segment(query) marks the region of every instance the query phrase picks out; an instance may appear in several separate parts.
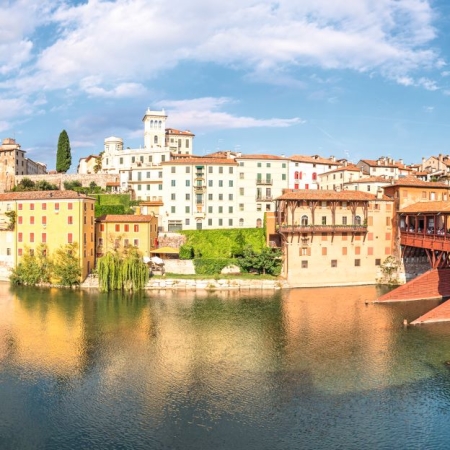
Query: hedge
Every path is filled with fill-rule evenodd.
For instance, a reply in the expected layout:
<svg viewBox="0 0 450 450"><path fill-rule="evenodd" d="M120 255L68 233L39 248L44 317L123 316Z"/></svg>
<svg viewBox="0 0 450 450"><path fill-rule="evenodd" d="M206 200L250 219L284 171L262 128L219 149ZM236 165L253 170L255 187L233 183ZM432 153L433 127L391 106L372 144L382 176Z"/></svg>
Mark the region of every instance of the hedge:
<svg viewBox="0 0 450 450"><path fill-rule="evenodd" d="M196 274L203 275L211 275L220 274L223 268L229 265L237 265L237 261L235 259L223 258L207 259L204 258L200 259L194 259L194 265Z"/></svg>
<svg viewBox="0 0 450 450"><path fill-rule="evenodd" d="M118 205L100 205L96 204L95 207L95 217L98 217L109 214L113 214L117 215L118 214L122 215L125 214L125 207L122 205L116 204Z"/></svg>

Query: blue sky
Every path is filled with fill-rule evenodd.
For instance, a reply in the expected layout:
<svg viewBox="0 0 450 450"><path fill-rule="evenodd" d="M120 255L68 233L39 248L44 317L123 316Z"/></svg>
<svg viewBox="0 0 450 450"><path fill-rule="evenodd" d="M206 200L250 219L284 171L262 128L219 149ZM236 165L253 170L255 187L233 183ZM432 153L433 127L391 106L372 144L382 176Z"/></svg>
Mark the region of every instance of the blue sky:
<svg viewBox="0 0 450 450"><path fill-rule="evenodd" d="M147 108L167 110L169 127L190 130L195 134L194 151L200 155L220 149L238 150L245 153L302 154L344 157L356 163L359 159L389 156L409 163L420 162L421 157L450 152L450 89L449 42L450 4L444 0L277 0L271 1L239 0L109 0L70 1L58 0L0 0L0 138L15 137L30 158L54 168L57 140L62 129L66 129L71 140L74 171L80 157L101 152L104 138L113 135L123 137L125 146L138 147L143 144L142 116Z"/></svg>

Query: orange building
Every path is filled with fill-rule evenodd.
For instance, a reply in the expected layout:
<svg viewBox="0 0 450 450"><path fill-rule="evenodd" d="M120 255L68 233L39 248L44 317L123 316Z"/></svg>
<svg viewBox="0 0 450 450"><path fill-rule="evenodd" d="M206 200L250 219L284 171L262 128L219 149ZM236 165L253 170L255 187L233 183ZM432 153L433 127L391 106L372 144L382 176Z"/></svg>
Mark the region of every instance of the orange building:
<svg viewBox="0 0 450 450"><path fill-rule="evenodd" d="M138 248L144 256L151 257L150 253L151 249L157 247L158 225L158 219L153 215L105 215L96 219L96 256L100 257L108 251L131 246Z"/></svg>
<svg viewBox="0 0 450 450"><path fill-rule="evenodd" d="M392 254L392 235L393 201L379 191L377 195L356 191L294 190L286 190L277 200L275 231L268 228L275 221L267 220L269 240L283 249L284 259L283 272L291 286L324 286L360 284L374 284L380 276L380 267L384 260Z"/></svg>
<svg viewBox="0 0 450 450"><path fill-rule="evenodd" d="M5 260L13 267L18 264L26 249L33 253L40 244L46 244L50 255L59 248L69 243L78 244L77 254L80 264L82 281L83 281L93 268L95 259L94 250L95 241L94 236L94 211L95 199L73 191L31 191L27 192L16 192L0 194L0 220L2 237L0 239L0 260ZM10 212L14 212L15 222L14 226L9 226L12 222Z"/></svg>

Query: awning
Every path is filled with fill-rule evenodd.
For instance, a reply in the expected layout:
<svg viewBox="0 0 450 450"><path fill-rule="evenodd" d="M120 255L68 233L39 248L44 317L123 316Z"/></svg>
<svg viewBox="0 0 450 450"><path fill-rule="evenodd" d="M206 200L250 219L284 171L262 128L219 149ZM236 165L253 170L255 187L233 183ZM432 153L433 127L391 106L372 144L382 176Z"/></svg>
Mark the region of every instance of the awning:
<svg viewBox="0 0 450 450"><path fill-rule="evenodd" d="M150 253L155 254L179 254L179 249L170 247L163 247L155 249L154 249L150 251Z"/></svg>

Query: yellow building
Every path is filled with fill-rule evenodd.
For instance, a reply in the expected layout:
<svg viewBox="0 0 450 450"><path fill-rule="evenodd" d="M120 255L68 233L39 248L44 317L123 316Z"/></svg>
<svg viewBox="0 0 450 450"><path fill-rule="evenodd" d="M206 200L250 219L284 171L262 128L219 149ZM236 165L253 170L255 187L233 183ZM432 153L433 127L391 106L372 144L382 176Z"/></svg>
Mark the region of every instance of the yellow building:
<svg viewBox="0 0 450 450"><path fill-rule="evenodd" d="M158 225L158 219L153 215L105 215L96 219L96 256L100 257L108 251L131 246L138 248L144 256L151 257L150 253L151 249L157 247Z"/></svg>
<svg viewBox="0 0 450 450"><path fill-rule="evenodd" d="M277 199L276 230L267 229L270 241L283 248L284 258L283 272L291 286L330 286L358 284L374 284L380 276L380 266L386 258L392 254L392 237L393 200L379 193L375 195L358 191L287 190ZM268 219L267 225L275 223ZM279 236L278 242L273 238Z"/></svg>
<svg viewBox="0 0 450 450"><path fill-rule="evenodd" d="M50 255L59 248L69 243L78 243L77 256L80 262L82 280L84 280L93 268L95 259L94 250L95 240L94 211L95 199L72 191L30 191L28 192L16 192L0 194L0 220L1 228L0 233L5 233L5 237L0 239L0 260L9 260L13 266L17 266L26 248L32 253L41 243L47 245ZM15 213L15 224L13 231L9 231L11 220L10 211Z"/></svg>

